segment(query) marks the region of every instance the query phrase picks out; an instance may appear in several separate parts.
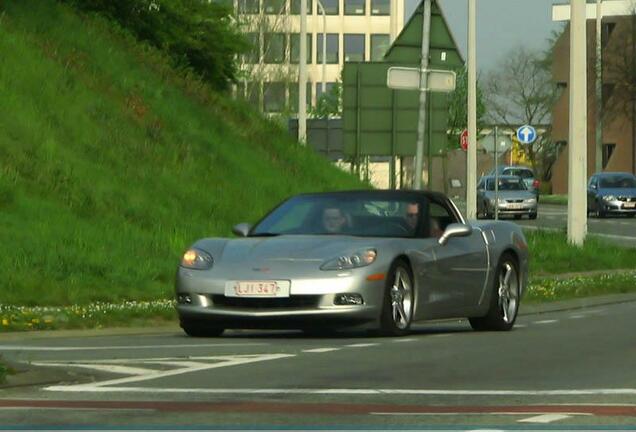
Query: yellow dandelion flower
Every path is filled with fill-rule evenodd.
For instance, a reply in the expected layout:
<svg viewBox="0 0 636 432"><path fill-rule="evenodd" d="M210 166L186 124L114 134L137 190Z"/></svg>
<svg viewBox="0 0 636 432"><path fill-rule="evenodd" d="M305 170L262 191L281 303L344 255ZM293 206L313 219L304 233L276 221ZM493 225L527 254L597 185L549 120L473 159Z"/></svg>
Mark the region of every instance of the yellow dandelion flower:
<svg viewBox="0 0 636 432"><path fill-rule="evenodd" d="M3 326L7 326L9 325L9 321L6 319L2 319L2 324Z"/></svg>

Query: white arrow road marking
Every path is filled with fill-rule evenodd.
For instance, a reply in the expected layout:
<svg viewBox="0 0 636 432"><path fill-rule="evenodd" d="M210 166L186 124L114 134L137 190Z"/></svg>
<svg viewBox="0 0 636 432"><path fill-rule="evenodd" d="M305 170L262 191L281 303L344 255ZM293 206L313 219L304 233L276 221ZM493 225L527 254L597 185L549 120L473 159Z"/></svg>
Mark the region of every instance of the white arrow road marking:
<svg viewBox="0 0 636 432"><path fill-rule="evenodd" d="M137 369L137 372L131 376L120 378L107 380L95 383L66 386L56 386L57 390L68 391L72 388L79 390L86 387L88 391L95 391L96 388L101 388L105 386L127 384L164 378L178 375L223 367L234 366L263 361L293 357L296 355L290 354L265 354L259 355L217 356L189 358L195 360L215 361L214 363L192 362L187 362L187 366L168 370L156 370L136 368L128 368L128 371ZM43 366L48 366L71 367L75 366L92 368L98 370L115 372L118 369L120 374L125 367L121 367L113 365L86 362L80 363L70 362L66 363L56 362L40 362L34 363ZM143 359L142 363L153 363L162 364L162 359ZM122 362L134 363L139 361L136 359L129 360L119 360ZM168 362L163 362L163 364L168 364L180 359L173 359Z"/></svg>

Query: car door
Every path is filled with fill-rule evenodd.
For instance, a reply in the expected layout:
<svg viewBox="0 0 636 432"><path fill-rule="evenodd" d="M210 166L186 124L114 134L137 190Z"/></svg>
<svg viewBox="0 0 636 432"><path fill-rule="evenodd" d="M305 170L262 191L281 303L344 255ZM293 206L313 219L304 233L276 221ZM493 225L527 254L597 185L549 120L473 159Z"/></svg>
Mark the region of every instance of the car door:
<svg viewBox="0 0 636 432"><path fill-rule="evenodd" d="M447 244L441 245L436 242L432 249L433 261L430 266L430 272L428 279L432 286L431 292L435 294L434 302L439 308L436 318L458 316L464 316L476 307L482 294L488 270L488 262L485 242L479 229L474 229L471 235L466 237L456 237L449 240ZM431 201L428 208L429 227L438 224L442 231L452 223L461 223L455 212L450 207L448 203ZM434 231L430 230L429 236L433 235Z"/></svg>

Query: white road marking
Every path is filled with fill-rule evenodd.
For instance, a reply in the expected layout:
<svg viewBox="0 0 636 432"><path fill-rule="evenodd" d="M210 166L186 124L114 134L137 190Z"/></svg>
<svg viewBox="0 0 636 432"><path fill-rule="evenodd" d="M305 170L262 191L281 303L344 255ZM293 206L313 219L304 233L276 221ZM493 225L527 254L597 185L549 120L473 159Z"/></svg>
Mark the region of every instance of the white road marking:
<svg viewBox="0 0 636 432"><path fill-rule="evenodd" d="M319 348L303 350L302 352L307 353L320 353L336 351L340 350L341 348L328 347L326 348Z"/></svg>
<svg viewBox="0 0 636 432"><path fill-rule="evenodd" d="M417 340L418 339L408 338L404 338L400 339L396 339L391 342L398 343L402 343L413 342Z"/></svg>
<svg viewBox="0 0 636 432"><path fill-rule="evenodd" d="M153 369L132 367L111 364L77 363L40 362L32 362L31 364L38 366L74 367L91 369L110 373L128 375L134 375L138 376L147 375L157 371Z"/></svg>
<svg viewBox="0 0 636 432"><path fill-rule="evenodd" d="M210 363L197 362L190 366L175 369L165 370L154 370L150 372L144 372L131 376L103 381L94 383L73 385L68 387L80 388L85 387L93 389L105 386L126 384L159 379L178 375L231 366L235 366L262 361L273 360L291 357L296 357L292 354L265 354L261 355L216 356L206 357L197 357L198 360L214 361ZM33 364L43 365L67 367L75 366L76 364L72 362L65 363L59 362L39 362ZM94 364L93 369L104 370L104 365ZM88 363L84 363L82 367L91 367ZM129 360L129 362L134 364L135 360Z"/></svg>
<svg viewBox="0 0 636 432"><path fill-rule="evenodd" d="M514 328L525 328L528 326L525 324L516 324L515 323Z"/></svg>
<svg viewBox="0 0 636 432"><path fill-rule="evenodd" d="M354 344L344 345L347 347L354 348L358 348L375 346L379 346L381 344L379 343L357 343L359 344Z"/></svg>
<svg viewBox="0 0 636 432"><path fill-rule="evenodd" d="M517 422L526 423L538 423L545 424L553 422L570 418L572 416L561 414L544 414L536 416L520 420Z"/></svg>
<svg viewBox="0 0 636 432"><path fill-rule="evenodd" d="M615 395L636 395L636 388L608 389L548 390L440 390L414 389L325 389L297 388L293 389L287 388L202 388L165 388L143 387L105 387L103 383L91 383L65 386L61 385L50 386L43 389L49 391L72 392L134 393L195 394L223 394L227 395L284 394L307 395L414 395L455 396L573 396L590 395L594 396Z"/></svg>
<svg viewBox="0 0 636 432"><path fill-rule="evenodd" d="M577 315L570 315L569 318L572 319L580 319L585 318L585 315L580 315L581 314Z"/></svg>
<svg viewBox="0 0 636 432"><path fill-rule="evenodd" d="M71 351L115 350L128 350L151 349L180 348L203 348L226 347L253 346L258 346L271 345L266 343L221 343L217 344L203 344L159 345L116 346L98 346L88 347L74 346L66 347L44 346L31 346L9 345L0 345L0 351L50 351L54 352Z"/></svg>
<svg viewBox="0 0 636 432"><path fill-rule="evenodd" d="M540 321L536 321L532 323L535 324L539 324L543 325L544 324L549 324L556 323L559 321L557 320L542 320Z"/></svg>

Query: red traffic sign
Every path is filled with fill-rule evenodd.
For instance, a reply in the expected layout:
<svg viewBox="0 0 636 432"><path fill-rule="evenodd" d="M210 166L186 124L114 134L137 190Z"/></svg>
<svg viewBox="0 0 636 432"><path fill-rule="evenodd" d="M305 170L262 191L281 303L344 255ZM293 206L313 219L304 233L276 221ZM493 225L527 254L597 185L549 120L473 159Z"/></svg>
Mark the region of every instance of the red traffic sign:
<svg viewBox="0 0 636 432"><path fill-rule="evenodd" d="M468 147L468 130L466 129L464 129L460 135L460 145L462 149L462 150L467 151Z"/></svg>

